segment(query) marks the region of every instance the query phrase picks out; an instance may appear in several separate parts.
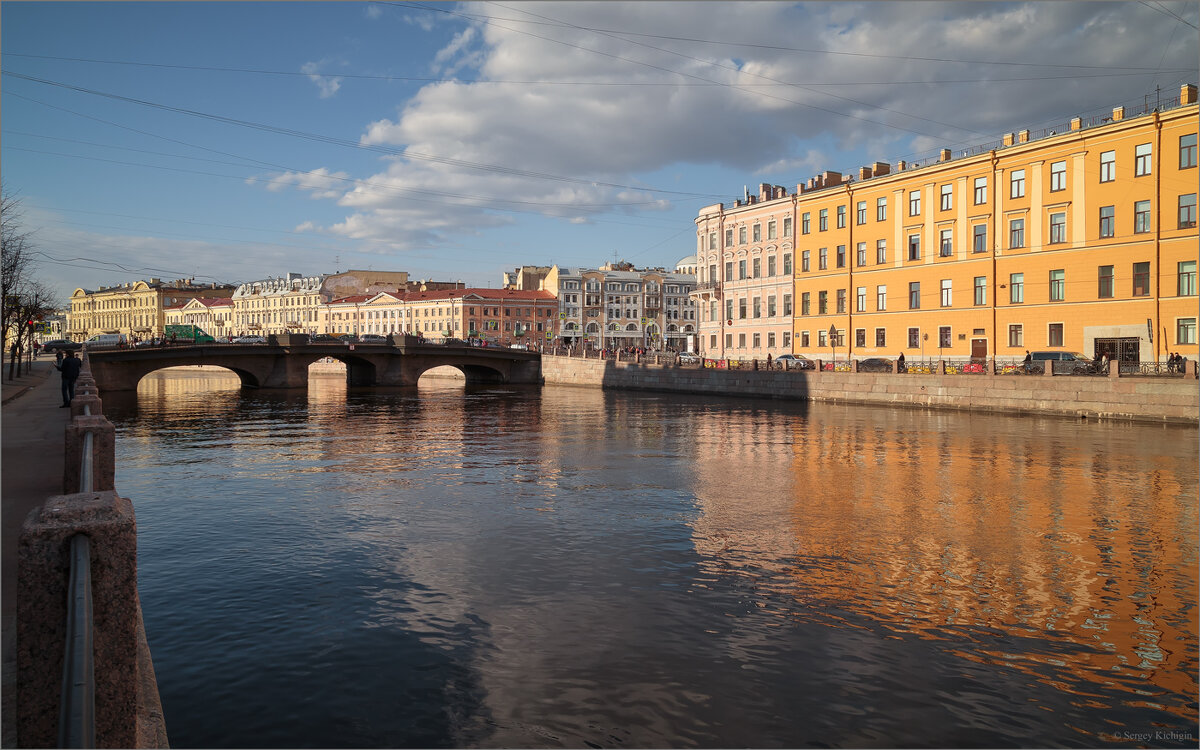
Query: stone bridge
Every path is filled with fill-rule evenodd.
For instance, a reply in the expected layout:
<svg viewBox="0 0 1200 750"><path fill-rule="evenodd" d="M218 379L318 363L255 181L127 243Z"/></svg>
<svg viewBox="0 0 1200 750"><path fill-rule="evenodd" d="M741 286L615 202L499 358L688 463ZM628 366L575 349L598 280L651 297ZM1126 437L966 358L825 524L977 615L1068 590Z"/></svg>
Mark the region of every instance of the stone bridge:
<svg viewBox="0 0 1200 750"><path fill-rule="evenodd" d="M326 343L291 345L199 344L156 348L112 349L89 349L88 356L97 387L101 392L134 391L144 376L159 369L191 365L206 365L223 367L237 374L244 387L269 388L307 388L309 364L329 356L346 364L348 386L357 387L386 386L415 386L422 373L432 368L449 365L463 371L467 383L515 383L542 384L541 355L536 352L503 348L419 343L414 337L404 337L394 345Z"/></svg>

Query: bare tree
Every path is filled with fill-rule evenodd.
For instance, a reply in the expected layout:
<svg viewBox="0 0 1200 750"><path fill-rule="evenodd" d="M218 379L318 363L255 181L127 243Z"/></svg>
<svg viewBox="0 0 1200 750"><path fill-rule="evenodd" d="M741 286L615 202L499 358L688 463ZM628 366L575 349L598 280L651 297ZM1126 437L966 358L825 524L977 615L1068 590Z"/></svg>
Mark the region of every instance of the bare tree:
<svg viewBox="0 0 1200 750"><path fill-rule="evenodd" d="M0 184L0 349L10 352L11 361L9 375L10 381L14 376L16 363L22 352L32 352L34 329L28 323L38 321L54 309L52 294L33 274L33 232L25 230L20 209L20 201Z"/></svg>

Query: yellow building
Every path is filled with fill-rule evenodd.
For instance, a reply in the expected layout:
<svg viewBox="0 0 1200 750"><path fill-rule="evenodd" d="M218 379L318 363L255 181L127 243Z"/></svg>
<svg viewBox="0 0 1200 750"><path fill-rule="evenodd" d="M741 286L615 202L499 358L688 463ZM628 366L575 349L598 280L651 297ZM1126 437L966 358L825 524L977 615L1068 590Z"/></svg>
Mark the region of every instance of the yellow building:
<svg viewBox="0 0 1200 750"><path fill-rule="evenodd" d="M149 282L139 281L112 287L103 287L95 291L78 288L72 294L66 324L65 336L75 341L82 341L96 334L125 334L130 340L151 338L163 335L166 308L178 308L193 298L229 298L233 291L232 287L214 285L198 285L189 280L165 282L153 277Z"/></svg>
<svg viewBox="0 0 1200 750"><path fill-rule="evenodd" d="M730 207L706 207L697 220L701 288L718 301L722 296L721 264L735 253L728 229L790 214L795 224L793 352L813 357L981 357L1021 358L1027 350L1077 351L1129 361L1161 359L1174 352L1197 357L1197 98L1195 86L1183 86L1179 98L1159 103L1157 110L1133 113L1117 107L1110 116L1085 122L1077 118L1058 128L1009 134L1001 141L954 154L948 150L923 163L876 164L860 169L856 179L831 171L810 180L790 196L779 188ZM701 314L702 339L722 332L723 319Z"/></svg>

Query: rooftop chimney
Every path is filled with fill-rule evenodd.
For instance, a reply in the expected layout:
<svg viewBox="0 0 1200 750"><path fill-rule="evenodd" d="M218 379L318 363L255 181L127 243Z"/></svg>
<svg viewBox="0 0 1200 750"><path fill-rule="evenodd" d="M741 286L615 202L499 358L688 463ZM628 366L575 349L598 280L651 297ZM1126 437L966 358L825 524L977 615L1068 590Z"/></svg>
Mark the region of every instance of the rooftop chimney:
<svg viewBox="0 0 1200 750"><path fill-rule="evenodd" d="M1197 85L1185 84L1181 86L1180 95L1180 105L1195 104L1197 101Z"/></svg>
<svg viewBox="0 0 1200 750"><path fill-rule="evenodd" d="M1112 120L1117 121L1122 120L1124 117L1125 110L1123 106L1112 109Z"/></svg>
<svg viewBox="0 0 1200 750"><path fill-rule="evenodd" d="M940 152L939 157L939 161L944 162L951 160L951 150L947 148L943 148Z"/></svg>
<svg viewBox="0 0 1200 750"><path fill-rule="evenodd" d="M873 175L877 177L889 174L890 170L890 165L885 162L876 161L871 167Z"/></svg>
<svg viewBox="0 0 1200 750"><path fill-rule="evenodd" d="M865 166L860 167L859 174L859 179L860 181L868 179L872 176L872 168Z"/></svg>

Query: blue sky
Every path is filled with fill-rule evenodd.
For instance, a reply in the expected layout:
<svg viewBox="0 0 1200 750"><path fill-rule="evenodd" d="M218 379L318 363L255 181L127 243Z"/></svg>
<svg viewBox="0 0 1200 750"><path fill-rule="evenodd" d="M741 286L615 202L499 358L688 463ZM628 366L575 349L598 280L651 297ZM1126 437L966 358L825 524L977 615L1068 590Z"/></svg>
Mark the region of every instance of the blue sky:
<svg viewBox="0 0 1200 750"><path fill-rule="evenodd" d="M235 282L295 272L311 274L358 268L408 270L413 277L497 286L504 271L526 263L595 266L619 256L642 266L669 266L694 251L694 219L701 206L731 200L764 181L789 188L828 168L848 173L875 160L893 162L995 140L1008 131L1046 127L1140 102L1160 86L1164 98L1197 79L1197 3L1152 2L604 3L288 3L4 3L0 8L3 128L0 162L5 192L17 196L39 252L37 274L65 299L72 290L153 277Z"/></svg>

